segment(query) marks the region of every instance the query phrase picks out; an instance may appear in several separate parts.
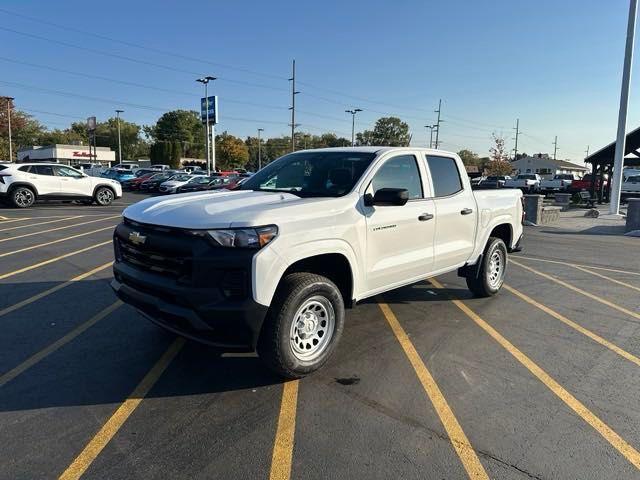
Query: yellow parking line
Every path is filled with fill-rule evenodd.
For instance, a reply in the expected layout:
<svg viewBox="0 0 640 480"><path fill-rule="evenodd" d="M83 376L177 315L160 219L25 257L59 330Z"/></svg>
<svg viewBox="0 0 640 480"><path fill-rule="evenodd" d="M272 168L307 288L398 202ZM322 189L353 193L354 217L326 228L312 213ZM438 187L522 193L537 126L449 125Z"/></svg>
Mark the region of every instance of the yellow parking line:
<svg viewBox="0 0 640 480"><path fill-rule="evenodd" d="M169 347L137 386L131 394L118 408L69 466L60 476L58 480L66 480L79 479L124 424L158 380L171 362L182 348L185 342L184 338L177 338Z"/></svg>
<svg viewBox="0 0 640 480"><path fill-rule="evenodd" d="M611 282L640 292L640 287L635 286L628 283L624 282L590 270L577 265L573 265L573 267L579 270L590 274Z"/></svg>
<svg viewBox="0 0 640 480"><path fill-rule="evenodd" d="M4 242L28 237L61 230L81 226L88 224L94 223L116 218L121 218L120 214L115 216L112 216L95 220L88 221L75 224L69 225L32 233L1 239L0 238L0 242Z"/></svg>
<svg viewBox="0 0 640 480"><path fill-rule="evenodd" d="M295 432L298 390L299 380L284 382L283 388L281 404L273 450L270 474L270 480L289 480L291 471Z"/></svg>
<svg viewBox="0 0 640 480"><path fill-rule="evenodd" d="M580 267L605 271L616 273L621 273L631 275L640 276L640 272L628 271L627 270L615 269L590 265L581 264L577 264L561 261L531 257L520 255L515 256L509 256L510 260L514 258L549 263L557 264L575 267Z"/></svg>
<svg viewBox="0 0 640 480"><path fill-rule="evenodd" d="M378 301L379 306L392 330L403 349L443 425L449 437L451 443L459 457L469 477L473 479L489 479L487 474L478 457L440 389L391 309L386 303Z"/></svg>
<svg viewBox="0 0 640 480"><path fill-rule="evenodd" d="M0 317L12 312L54 293L72 284L82 280L111 266L114 263L111 261L82 274L74 277L67 281L46 290L1 310L0 311Z"/></svg>
<svg viewBox="0 0 640 480"><path fill-rule="evenodd" d="M5 218L5 220L2 220L1 223L4 224L16 222L26 220L32 219L30 218L32 217L14 218L10 219L6 219L7 217L3 217Z"/></svg>
<svg viewBox="0 0 640 480"><path fill-rule="evenodd" d="M89 319L59 339L30 357L19 365L0 376L0 387L2 387L7 383L51 354L74 339L82 333L102 319L106 317L120 306L122 302L118 300Z"/></svg>
<svg viewBox="0 0 640 480"><path fill-rule="evenodd" d="M55 262L87 251L102 246L113 243L109 240L104 242L100 243L78 250L49 259L17 270L0 275L0 280L8 278L12 276L44 266Z"/></svg>
<svg viewBox="0 0 640 480"><path fill-rule="evenodd" d="M574 286L564 281L547 274L541 272L530 267L510 259L510 263L514 264L531 272L556 283L602 304L608 306L632 317L640 320L640 314L613 303L605 299Z"/></svg>
<svg viewBox="0 0 640 480"><path fill-rule="evenodd" d="M553 317L612 351L624 358L639 366L640 366L640 358L637 357L580 325L543 304L536 301L530 297L516 289L508 285L504 284L504 288L526 302Z"/></svg>
<svg viewBox="0 0 640 480"><path fill-rule="evenodd" d="M474 312L464 303L458 300L449 300L497 342L579 416L594 429L612 446L640 471L640 453L613 430L534 362ZM429 279L436 288L443 288L442 284L433 279Z"/></svg>
<svg viewBox="0 0 640 480"><path fill-rule="evenodd" d="M44 222L40 222L27 225L23 225L2 229L0 229L0 232L10 231L19 229L32 227L47 224L55 223L67 220L77 219L83 217L83 215L76 216L67 216L62 218L58 218L53 220L49 220Z"/></svg>
<svg viewBox="0 0 640 480"><path fill-rule="evenodd" d="M47 242L39 244L0 254L0 258L20 253L55 244L89 235L103 231L108 230L114 229L116 225L111 225L106 227L105 227L91 231L78 234Z"/></svg>

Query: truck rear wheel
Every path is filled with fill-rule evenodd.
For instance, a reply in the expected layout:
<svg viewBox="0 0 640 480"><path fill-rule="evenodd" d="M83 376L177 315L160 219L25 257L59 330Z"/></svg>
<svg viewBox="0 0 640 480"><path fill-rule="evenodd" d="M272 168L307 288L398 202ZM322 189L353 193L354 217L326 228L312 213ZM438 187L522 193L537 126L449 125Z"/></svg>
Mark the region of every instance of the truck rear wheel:
<svg viewBox="0 0 640 480"><path fill-rule="evenodd" d="M466 282L469 289L476 297L489 297L495 295L499 291L503 284L507 265L507 249L503 240L495 237L490 237L484 252L479 270L470 269L466 275Z"/></svg>
<svg viewBox="0 0 640 480"><path fill-rule="evenodd" d="M282 281L272 303L258 342L258 354L268 367L279 375L289 379L301 378L321 368L332 354L340 338L344 323L344 303L338 287L326 277L311 273L301 272L287 275Z"/></svg>

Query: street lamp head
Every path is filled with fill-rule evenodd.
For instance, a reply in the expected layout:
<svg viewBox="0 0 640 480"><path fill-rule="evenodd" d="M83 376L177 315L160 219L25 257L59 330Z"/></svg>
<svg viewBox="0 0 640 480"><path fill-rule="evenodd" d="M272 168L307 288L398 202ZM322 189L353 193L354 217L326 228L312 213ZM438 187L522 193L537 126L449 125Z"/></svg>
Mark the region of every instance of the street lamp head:
<svg viewBox="0 0 640 480"><path fill-rule="evenodd" d="M259 128L257 129L259 133L260 132L264 131L264 128Z"/></svg>
<svg viewBox="0 0 640 480"><path fill-rule="evenodd" d="M16 98L7 96L3 96L1 97L0 98L1 98L7 101L11 101L16 100L14 99Z"/></svg>
<svg viewBox="0 0 640 480"><path fill-rule="evenodd" d="M353 110L355 111L353 112L362 112L363 110L359 108L357 108Z"/></svg>
<svg viewBox="0 0 640 480"><path fill-rule="evenodd" d="M125 110L117 109L114 111L118 114L125 112L123 111Z"/></svg>
<svg viewBox="0 0 640 480"><path fill-rule="evenodd" d="M217 79L217 77L210 76L206 76L201 78L196 79L196 81L201 83L206 84L210 82L208 81L212 81Z"/></svg>

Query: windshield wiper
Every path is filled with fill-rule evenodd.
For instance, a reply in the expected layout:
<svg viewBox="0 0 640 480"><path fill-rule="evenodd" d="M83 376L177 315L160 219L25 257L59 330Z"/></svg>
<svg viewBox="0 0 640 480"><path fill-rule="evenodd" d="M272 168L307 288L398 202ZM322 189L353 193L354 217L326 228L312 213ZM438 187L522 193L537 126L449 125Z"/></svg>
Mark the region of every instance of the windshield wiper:
<svg viewBox="0 0 640 480"><path fill-rule="evenodd" d="M267 192L286 193L290 193L299 197L301 197L300 192L297 192L293 190L285 189L275 189L267 188L269 189L259 188L252 188L249 190L256 191Z"/></svg>

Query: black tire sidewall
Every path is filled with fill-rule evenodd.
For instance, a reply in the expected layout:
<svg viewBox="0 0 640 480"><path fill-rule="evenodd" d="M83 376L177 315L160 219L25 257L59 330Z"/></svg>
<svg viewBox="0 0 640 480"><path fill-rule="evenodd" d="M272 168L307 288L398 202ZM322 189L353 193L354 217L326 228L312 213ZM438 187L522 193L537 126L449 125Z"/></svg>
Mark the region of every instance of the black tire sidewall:
<svg viewBox="0 0 640 480"><path fill-rule="evenodd" d="M17 187L11 191L11 204L17 208L28 208L32 206L35 202L35 193L30 188L26 187ZM32 194L33 198L32 202L28 205L19 205L16 201L15 199L17 194L22 191L28 191Z"/></svg>
<svg viewBox="0 0 640 480"><path fill-rule="evenodd" d="M341 336L344 325L344 304L341 293L335 284L328 279L319 275L312 275L313 281L306 280L308 277L294 274L285 279L281 289L276 295L267 321L271 323L267 328L272 331L264 333L271 336L271 346L277 348L277 352L266 352L271 359L270 365L279 374L289 378L300 378L317 370L323 366L332 354ZM296 313L302 304L309 298L314 296L321 296L327 299L333 307L335 318L333 335L329 344L319 357L311 361L305 361L295 357L290 344L290 330ZM301 289L298 283L300 279L305 279L305 284Z"/></svg>
<svg viewBox="0 0 640 480"><path fill-rule="evenodd" d="M483 283L484 288L489 295L494 295L500 290L504 282L508 260L507 249L503 240L499 238L491 238L487 246L483 259L483 263L481 275L481 279ZM492 254L494 253L496 249L502 250L504 264L502 276L500 283L497 287L492 287L489 283L488 279L489 275L489 265Z"/></svg>
<svg viewBox="0 0 640 480"><path fill-rule="evenodd" d="M111 204L115 198L115 195L112 190L107 187L99 187L96 191L94 195L94 199L97 204L101 206L107 206ZM100 192L104 190L109 191L112 196L112 198L108 203L104 203L100 202L99 197L98 198Z"/></svg>

